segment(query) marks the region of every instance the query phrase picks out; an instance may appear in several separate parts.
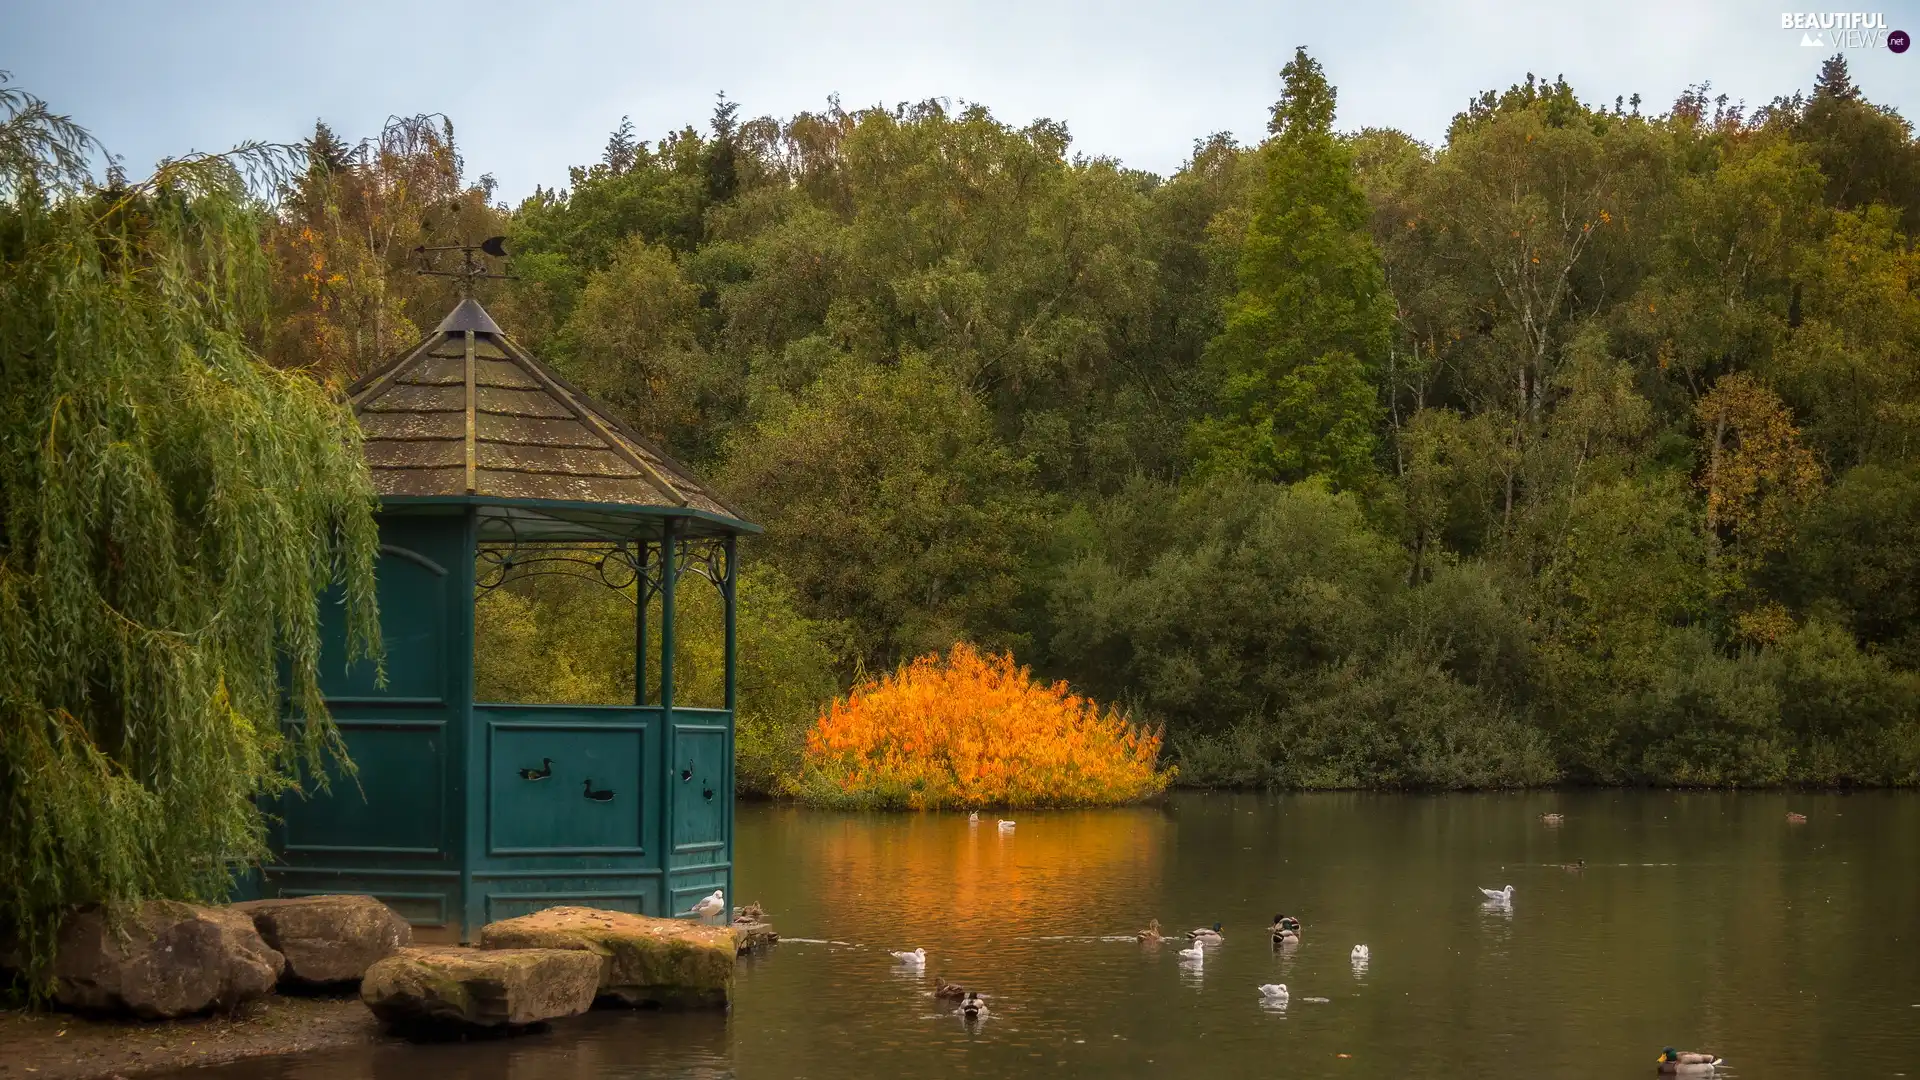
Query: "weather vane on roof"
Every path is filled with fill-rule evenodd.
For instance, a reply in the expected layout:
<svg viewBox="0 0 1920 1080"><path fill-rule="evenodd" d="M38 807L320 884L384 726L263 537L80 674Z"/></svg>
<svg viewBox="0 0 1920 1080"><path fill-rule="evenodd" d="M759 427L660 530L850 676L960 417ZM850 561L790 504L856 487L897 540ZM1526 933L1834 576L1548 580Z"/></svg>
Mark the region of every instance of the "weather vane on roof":
<svg viewBox="0 0 1920 1080"><path fill-rule="evenodd" d="M422 261L416 273L425 276L445 276L457 279L462 300L470 296L474 281L481 279L512 279L512 275L489 272L486 264L476 256L482 254L498 258L506 257L505 236L492 236L477 244L459 244L432 246L417 246L413 251ZM461 252L461 264L453 269L439 269L435 263L435 254L453 251Z"/></svg>

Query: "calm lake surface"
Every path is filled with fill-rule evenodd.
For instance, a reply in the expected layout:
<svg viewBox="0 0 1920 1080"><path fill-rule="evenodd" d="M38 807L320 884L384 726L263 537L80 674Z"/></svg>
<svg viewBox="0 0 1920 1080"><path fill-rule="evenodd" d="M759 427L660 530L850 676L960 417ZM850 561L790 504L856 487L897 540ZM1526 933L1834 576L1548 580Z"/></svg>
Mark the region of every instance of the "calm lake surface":
<svg viewBox="0 0 1920 1080"><path fill-rule="evenodd" d="M1728 1059L1721 1075L1745 1077L1920 1077L1920 796L1604 792L1512 795L1182 795L1152 809L1018 814L1013 834L954 815L850 815L743 804L738 815L739 900L763 903L787 942L743 963L731 1016L599 1013L525 1039L251 1062L190 1073L203 1080L477 1077L540 1080L610 1077L1243 1077L1649 1076L1661 1046L1713 1050ZM1169 931L1222 921L1225 939L1198 972L1181 967L1174 944L1145 948L1129 936L1156 916ZM991 1014L973 1029L931 994L936 974L987 994ZM1271 947L1265 927L1282 911L1304 920L1304 944L1285 954ZM898 971L886 951L921 946L931 955L926 975ZM1515 885L1510 913L1484 907L1478 886ZM1291 989L1285 1011L1265 1008L1255 987L1275 981ZM1349 962L1355 943L1372 951L1364 971ZM1538 820L1547 811L1566 815L1559 828Z"/></svg>

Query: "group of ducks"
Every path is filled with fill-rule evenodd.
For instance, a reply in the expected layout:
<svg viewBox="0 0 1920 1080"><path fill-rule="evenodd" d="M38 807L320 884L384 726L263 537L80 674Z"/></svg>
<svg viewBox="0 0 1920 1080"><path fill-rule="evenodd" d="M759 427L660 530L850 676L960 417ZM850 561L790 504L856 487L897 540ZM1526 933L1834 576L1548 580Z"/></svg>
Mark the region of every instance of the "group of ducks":
<svg viewBox="0 0 1920 1080"><path fill-rule="evenodd" d="M1224 943L1223 924L1217 922L1210 927L1203 927L1188 931L1185 936L1190 945L1176 954L1183 962L1197 966L1205 965L1205 947ZM1276 915L1269 929L1271 943L1286 950L1298 946L1301 940L1302 925L1299 919L1285 915ZM1145 944L1157 944L1170 939L1162 933L1159 921L1153 918L1148 927L1135 933L1135 939ZM1259 987L1265 997L1285 1000L1288 991L1283 984L1270 984ZM1363 944L1352 947L1351 958L1358 965L1365 965L1370 958L1369 946Z"/></svg>
<svg viewBox="0 0 1920 1080"><path fill-rule="evenodd" d="M1658 1071L1664 1075L1710 1076L1723 1060L1710 1053L1680 1051L1668 1046L1657 1060ZM1189 931L1185 936L1190 945L1177 953L1184 964L1198 968L1205 964L1205 946L1221 944L1224 940L1221 922ZM1288 950L1299 945L1302 933L1301 921L1293 916L1276 915L1268 932L1273 946ZM1479 887L1486 906L1497 909L1511 910L1515 889L1510 883L1498 889ZM1258 985L1263 1003L1283 1009L1289 1001L1290 992L1284 983ZM1137 932L1135 938L1144 944L1157 944L1168 939L1161 931L1159 920L1153 919L1148 927ZM1370 948L1365 943L1352 946L1350 957L1357 975L1370 963ZM1582 860L1577 867L1585 868Z"/></svg>
<svg viewBox="0 0 1920 1080"><path fill-rule="evenodd" d="M941 1000L955 1000L960 1002L960 1013L969 1022L975 1022L985 1017L988 1011L985 1001L980 994L941 980L936 980L935 998ZM889 953L900 965L916 970L923 970L926 962L925 948L917 948L911 951L896 951Z"/></svg>
<svg viewBox="0 0 1920 1080"><path fill-rule="evenodd" d="M1711 1076L1723 1060L1710 1053L1680 1051L1667 1046L1655 1063L1662 1075ZM1176 953L1183 966L1198 969L1204 966L1207 947L1224 943L1223 924L1217 921L1210 927L1195 928L1184 935L1189 945ZM960 1013L970 1025L984 1018L989 1012L981 994L942 980L936 980L935 999L959 1002ZM1303 923L1293 916L1276 915L1268 931L1272 945L1289 951L1301 944ZM1498 889L1479 887L1488 908L1511 911L1515 889L1509 884ZM1285 983L1258 985L1263 1003L1284 1009L1291 996ZM925 948L889 953L897 963L911 969L924 970L926 962ZM1162 933L1159 920L1155 919L1133 936L1142 943L1156 945L1170 938ZM1365 944L1354 945L1349 955L1357 975L1370 963L1370 947ZM1539 815L1543 822L1553 827L1564 823L1564 816L1555 812ZM1011 820L999 819L996 826L1001 833L1013 832L1017 824ZM1561 867L1572 872L1586 869L1584 859ZM969 823L977 826L981 817L977 811L969 813ZM1804 817L1791 813L1788 820L1804 822Z"/></svg>
<svg viewBox="0 0 1920 1080"><path fill-rule="evenodd" d="M998 819L997 824L998 831L1004 833L1013 832L1017 826L1014 820ZM977 825L980 820L978 811L971 811L968 820L970 825Z"/></svg>

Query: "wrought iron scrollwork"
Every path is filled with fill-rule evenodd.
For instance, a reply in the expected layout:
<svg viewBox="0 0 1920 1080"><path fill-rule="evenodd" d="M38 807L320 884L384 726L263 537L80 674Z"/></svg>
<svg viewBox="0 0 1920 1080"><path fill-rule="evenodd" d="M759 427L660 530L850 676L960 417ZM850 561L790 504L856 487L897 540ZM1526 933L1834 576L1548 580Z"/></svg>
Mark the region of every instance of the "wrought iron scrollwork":
<svg viewBox="0 0 1920 1080"><path fill-rule="evenodd" d="M724 542L716 539L682 541L679 547L677 562L677 575L683 575L689 571L707 579L724 593L731 584L736 568Z"/></svg>
<svg viewBox="0 0 1920 1080"><path fill-rule="evenodd" d="M476 588L479 593L489 592L511 582L543 576L565 576L593 580L617 591L626 592L643 576L645 553L629 543L598 545L563 542L521 542L482 544L477 556Z"/></svg>
<svg viewBox="0 0 1920 1080"><path fill-rule="evenodd" d="M648 576L648 563L651 553L645 545L634 541L589 542L522 538L510 517L504 520L510 537L502 541L481 541L476 556L475 596L483 595L512 582L544 576L564 576L594 581L634 599L628 591Z"/></svg>
<svg viewBox="0 0 1920 1080"><path fill-rule="evenodd" d="M657 545L639 541L586 542L525 539L515 536L507 540L482 542L476 556L476 595L483 595L509 583L544 576L565 576L595 581L617 591L635 603L648 603L663 587L668 563ZM672 565L676 580L690 572L705 578L724 593L731 589L736 568L724 540L701 539L675 541Z"/></svg>

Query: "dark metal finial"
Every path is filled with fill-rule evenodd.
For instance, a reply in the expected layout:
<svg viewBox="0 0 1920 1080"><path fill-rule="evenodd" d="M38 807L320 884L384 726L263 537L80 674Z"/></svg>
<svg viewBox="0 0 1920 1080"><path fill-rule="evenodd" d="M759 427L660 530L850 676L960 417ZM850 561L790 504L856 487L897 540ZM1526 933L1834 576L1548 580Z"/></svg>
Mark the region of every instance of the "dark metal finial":
<svg viewBox="0 0 1920 1080"><path fill-rule="evenodd" d="M461 300L471 296L473 282L480 279L513 279L513 275L489 272L485 263L477 257L477 253L503 259L506 255L504 235L485 238L480 244L425 245L417 246L413 251L422 261L416 273L423 276L445 276L458 280ZM455 270L440 269L435 263L434 254L458 250L461 254L461 263Z"/></svg>

